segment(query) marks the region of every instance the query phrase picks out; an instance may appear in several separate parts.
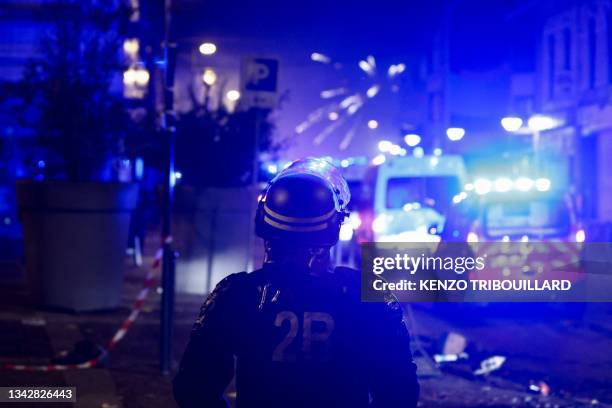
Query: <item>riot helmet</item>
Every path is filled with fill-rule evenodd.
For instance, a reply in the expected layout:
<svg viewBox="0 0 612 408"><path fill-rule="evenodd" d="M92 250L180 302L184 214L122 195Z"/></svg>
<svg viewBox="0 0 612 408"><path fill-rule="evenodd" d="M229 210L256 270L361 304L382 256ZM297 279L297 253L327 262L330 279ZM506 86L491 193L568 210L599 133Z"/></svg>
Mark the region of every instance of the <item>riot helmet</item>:
<svg viewBox="0 0 612 408"><path fill-rule="evenodd" d="M273 178L259 199L255 222L257 235L269 242L281 242L302 247L331 247L337 243L341 225L348 213L346 208L350 199L350 193L346 182L338 169L326 160L317 158L306 158L294 162Z"/></svg>

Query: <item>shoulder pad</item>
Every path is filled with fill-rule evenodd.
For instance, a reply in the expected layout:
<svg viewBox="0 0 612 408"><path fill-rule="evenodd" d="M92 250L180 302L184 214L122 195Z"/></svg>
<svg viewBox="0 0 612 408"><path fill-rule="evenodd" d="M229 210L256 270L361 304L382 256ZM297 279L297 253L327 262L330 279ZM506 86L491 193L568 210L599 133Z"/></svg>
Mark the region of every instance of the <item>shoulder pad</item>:
<svg viewBox="0 0 612 408"><path fill-rule="evenodd" d="M232 273L221 280L218 284L218 286L222 284L227 285L235 284L238 283L243 282L246 277L247 277L248 273L243 271L243 272Z"/></svg>
<svg viewBox="0 0 612 408"><path fill-rule="evenodd" d="M235 273L229 275L224 278L217 284L215 288L211 293L209 297L218 295L225 292L238 286L244 282L247 275L247 272L241 272Z"/></svg>
<svg viewBox="0 0 612 408"><path fill-rule="evenodd" d="M219 303L223 304L225 299L229 296L231 296L231 292L242 286L242 282L244 282L247 275L246 271L229 275L223 279L216 285L214 289L206 298L200 310L200 314L193 327L193 331L199 330L202 326L205 320Z"/></svg>

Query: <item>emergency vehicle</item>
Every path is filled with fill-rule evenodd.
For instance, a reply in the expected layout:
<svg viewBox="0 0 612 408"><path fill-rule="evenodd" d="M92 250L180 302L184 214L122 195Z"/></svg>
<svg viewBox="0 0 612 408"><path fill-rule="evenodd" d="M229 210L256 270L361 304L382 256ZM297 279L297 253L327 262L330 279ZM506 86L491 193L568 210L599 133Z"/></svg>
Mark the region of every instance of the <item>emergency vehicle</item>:
<svg viewBox="0 0 612 408"><path fill-rule="evenodd" d="M473 216L466 224L468 229L463 237L468 243L475 255L487 257L487 267L482 271L470 274L470 279L547 279L558 278L575 282L583 280L584 276L580 261L582 254L582 244L587 238L579 219L575 201L566 186L554 186L549 178L521 176L514 178L499 177L493 179L479 178L464 186L464 191L471 197L467 201ZM516 245L504 245L511 242L524 243ZM520 299L524 299L526 294L522 293Z"/></svg>
<svg viewBox="0 0 612 408"><path fill-rule="evenodd" d="M356 230L357 241L384 242L438 242L446 220L445 215L453 204L453 198L462 193L462 187L466 180L466 172L463 157L452 155L419 156L396 156L388 158L385 162L377 166L371 166L364 174L361 185L354 185L353 191L354 203L351 219L346 228L352 228Z"/></svg>
<svg viewBox="0 0 612 408"><path fill-rule="evenodd" d="M586 235L578 216L575 201L571 194L551 184L550 179L543 177L535 178L519 177L515 179L503 178L492 180L481 178L465 186L469 193L475 196L475 202L477 206L476 216L466 237L468 242L501 241L505 242L518 241L536 241L585 242Z"/></svg>

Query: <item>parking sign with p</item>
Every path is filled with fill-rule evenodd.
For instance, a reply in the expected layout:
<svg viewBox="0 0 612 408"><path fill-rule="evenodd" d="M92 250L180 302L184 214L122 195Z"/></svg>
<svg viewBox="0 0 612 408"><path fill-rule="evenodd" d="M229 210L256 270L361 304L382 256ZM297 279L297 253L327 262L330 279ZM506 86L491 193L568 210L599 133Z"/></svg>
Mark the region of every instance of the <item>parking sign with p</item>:
<svg viewBox="0 0 612 408"><path fill-rule="evenodd" d="M241 79L242 89L242 104L246 109L254 107L258 108L269 109L274 108L276 103L279 61L277 59L265 58L245 58L243 62Z"/></svg>

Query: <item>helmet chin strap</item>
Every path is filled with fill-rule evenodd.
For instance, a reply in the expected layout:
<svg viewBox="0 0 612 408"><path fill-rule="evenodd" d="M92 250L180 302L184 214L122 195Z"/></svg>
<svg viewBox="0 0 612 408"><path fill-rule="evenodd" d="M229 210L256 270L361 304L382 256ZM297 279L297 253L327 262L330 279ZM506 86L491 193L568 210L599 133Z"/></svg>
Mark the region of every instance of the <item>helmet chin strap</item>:
<svg viewBox="0 0 612 408"><path fill-rule="evenodd" d="M320 274L324 272L328 272L330 268L330 247L297 247L290 245L285 245L275 242L265 241L265 253L264 264L285 265L290 268L293 266L299 269L307 269L312 274Z"/></svg>

